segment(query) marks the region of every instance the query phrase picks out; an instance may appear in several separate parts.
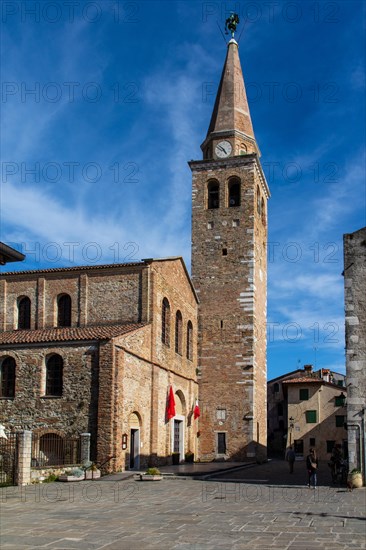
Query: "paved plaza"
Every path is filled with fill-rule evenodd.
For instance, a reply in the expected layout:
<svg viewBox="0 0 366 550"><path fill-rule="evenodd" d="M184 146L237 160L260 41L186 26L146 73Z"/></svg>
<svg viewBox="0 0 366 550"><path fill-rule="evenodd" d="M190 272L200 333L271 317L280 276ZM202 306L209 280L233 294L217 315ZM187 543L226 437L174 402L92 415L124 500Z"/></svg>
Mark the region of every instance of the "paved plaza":
<svg viewBox="0 0 366 550"><path fill-rule="evenodd" d="M204 550L220 549L343 550L351 548L366 549L365 512L365 488L348 492L346 488L331 485L326 464L320 468L318 489L313 490L306 488L306 474L303 463L295 463L295 473L290 475L285 461L273 461L266 464L248 466L203 480L185 474L206 475L216 469L217 465L195 466L195 472L183 471L183 477L173 477L154 482L143 482L119 474L91 482L59 483L3 488L1 508L1 550L46 548L51 549L124 550L147 549Z"/></svg>

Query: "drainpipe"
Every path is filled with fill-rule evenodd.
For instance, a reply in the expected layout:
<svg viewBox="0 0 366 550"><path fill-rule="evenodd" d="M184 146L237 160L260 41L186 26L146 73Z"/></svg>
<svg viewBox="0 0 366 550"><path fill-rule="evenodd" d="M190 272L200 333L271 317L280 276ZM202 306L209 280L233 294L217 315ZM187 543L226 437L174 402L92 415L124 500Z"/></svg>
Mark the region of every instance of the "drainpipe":
<svg viewBox="0 0 366 550"><path fill-rule="evenodd" d="M361 470L364 475L365 471L365 453L363 452L363 448L365 440L364 422L364 418L362 422L363 426L363 427L362 431L361 428L359 424L351 424L347 423L347 429L351 428L354 429L358 429L359 433L359 443L360 447L359 454Z"/></svg>

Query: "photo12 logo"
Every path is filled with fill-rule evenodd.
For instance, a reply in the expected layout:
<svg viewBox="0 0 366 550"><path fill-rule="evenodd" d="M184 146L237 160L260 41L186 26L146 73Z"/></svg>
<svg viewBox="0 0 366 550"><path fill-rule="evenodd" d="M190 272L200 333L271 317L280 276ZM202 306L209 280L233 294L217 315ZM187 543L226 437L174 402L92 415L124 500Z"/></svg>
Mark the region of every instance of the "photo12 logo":
<svg viewBox="0 0 366 550"><path fill-rule="evenodd" d="M103 246L96 242L89 242L85 243L77 242L52 242L42 243L38 242L30 243L21 242L21 252L26 255L28 260L37 263L41 263L45 262L49 263L68 262L73 263L83 261L89 264L97 264L103 259L109 263L124 263L132 261L137 261L136 256L139 250L139 245L135 242L129 241L122 245L118 242L108 245Z"/></svg>
<svg viewBox="0 0 366 550"><path fill-rule="evenodd" d="M119 82L114 82L108 86L106 86L94 81L85 82L73 81L68 81L58 82L54 81L44 82L35 81L31 82L27 81L3 81L1 85L1 103L13 102L28 103L47 103L54 104L59 102L73 104L80 101L92 104L96 103L104 99L110 98L114 103L121 104L134 104L140 102L140 88L139 84L133 81Z"/></svg>
<svg viewBox="0 0 366 550"><path fill-rule="evenodd" d="M102 1L79 1L75 0L59 1L55 1L13 0L3 0L1 4L1 19L3 23L9 23L17 19L22 23L43 23L54 24L61 22L72 24L78 21L82 21L87 24L95 24L112 19L116 23L137 23L140 19L140 10L141 6L140 2L115 0L111 1L106 0Z"/></svg>
<svg viewBox="0 0 366 550"><path fill-rule="evenodd" d="M307 21L314 23L328 23L333 24L341 22L341 6L340 2L328 1L330 2L300 2L291 1L287 2L267 1L260 2L252 1L242 2L238 1L228 2L206 1L202 3L202 21L206 23L213 20L225 21L233 11L239 16L239 20L244 23L248 23L261 22L269 24L273 24L280 21L284 21L290 24L294 24L306 18Z"/></svg>
<svg viewBox="0 0 366 550"><path fill-rule="evenodd" d="M135 162L130 161L126 162L115 162L109 166L103 166L96 162L88 162L82 163L75 161L53 162L25 162L3 161L1 168L1 181L5 184L9 182L27 184L44 182L53 184L58 183L78 183L83 182L89 184L94 184L100 182L107 183L111 182L115 183L132 184L139 183L138 175L140 171L139 165Z"/></svg>

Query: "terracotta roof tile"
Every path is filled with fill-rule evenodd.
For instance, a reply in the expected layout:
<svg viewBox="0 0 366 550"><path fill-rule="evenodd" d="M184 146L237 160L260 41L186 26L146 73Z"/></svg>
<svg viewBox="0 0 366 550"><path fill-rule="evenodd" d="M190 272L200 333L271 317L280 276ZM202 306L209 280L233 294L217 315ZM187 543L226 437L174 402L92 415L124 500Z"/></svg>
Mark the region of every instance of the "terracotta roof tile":
<svg viewBox="0 0 366 550"><path fill-rule="evenodd" d="M312 384L316 383L329 386L336 387L343 391L346 391L346 388L344 386L340 386L336 383L330 381L328 382L325 380L321 378L315 377L309 377L303 376L305 377L300 377L294 378L287 380L285 380L281 383L286 384Z"/></svg>
<svg viewBox="0 0 366 550"><path fill-rule="evenodd" d="M53 268L47 268L36 270L9 271L7 271L0 273L0 276L21 275L25 274L27 275L31 274L46 273L71 272L76 271L86 271L110 269L113 268L144 266L147 263L144 261L136 261L138 262L133 262L110 264L98 264L78 266L67 267Z"/></svg>
<svg viewBox="0 0 366 550"><path fill-rule="evenodd" d="M322 383L325 381L324 380L320 378L310 377L298 377L287 380L285 380L281 383L287 384L302 383Z"/></svg>
<svg viewBox="0 0 366 550"><path fill-rule="evenodd" d="M15 330L0 333L0 345L37 343L50 342L62 342L88 340L107 340L119 336L146 326L147 323L137 323L135 324L126 324L98 326L80 327L58 328L31 330Z"/></svg>

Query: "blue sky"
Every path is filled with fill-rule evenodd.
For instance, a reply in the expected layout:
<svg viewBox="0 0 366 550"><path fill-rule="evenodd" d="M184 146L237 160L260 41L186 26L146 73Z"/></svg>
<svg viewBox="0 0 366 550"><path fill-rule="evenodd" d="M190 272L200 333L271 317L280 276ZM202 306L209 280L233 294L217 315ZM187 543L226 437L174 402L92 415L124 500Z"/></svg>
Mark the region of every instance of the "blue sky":
<svg viewBox="0 0 366 550"><path fill-rule="evenodd" d="M205 137L226 52L225 42L219 30L232 8L241 16L240 54L255 133L272 196L269 203L268 314L268 375L269 379L308 363L344 372L343 258L342 235L365 226L365 160L364 5L360 2L208 2L102 1L44 2L9 1L1 3L2 32L1 239L28 254L26 262L10 268L17 270L135 260L181 254L190 268L191 175L186 161L201 158L200 144Z"/></svg>

